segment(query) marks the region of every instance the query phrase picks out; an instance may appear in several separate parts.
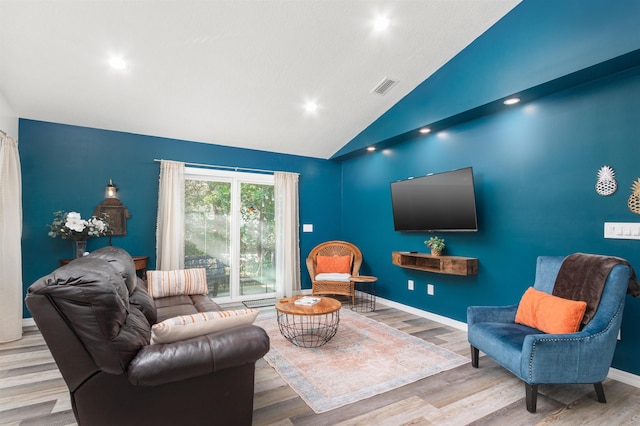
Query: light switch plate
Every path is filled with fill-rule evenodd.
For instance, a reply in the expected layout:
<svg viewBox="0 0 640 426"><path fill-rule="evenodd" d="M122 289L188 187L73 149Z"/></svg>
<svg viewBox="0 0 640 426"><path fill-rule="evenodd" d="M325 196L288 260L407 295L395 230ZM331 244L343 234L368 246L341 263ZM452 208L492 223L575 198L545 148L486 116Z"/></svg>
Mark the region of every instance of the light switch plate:
<svg viewBox="0 0 640 426"><path fill-rule="evenodd" d="M604 222L604 238L611 239L640 239L640 223L607 222Z"/></svg>
<svg viewBox="0 0 640 426"><path fill-rule="evenodd" d="M303 232L308 233L313 232L313 224L303 224Z"/></svg>

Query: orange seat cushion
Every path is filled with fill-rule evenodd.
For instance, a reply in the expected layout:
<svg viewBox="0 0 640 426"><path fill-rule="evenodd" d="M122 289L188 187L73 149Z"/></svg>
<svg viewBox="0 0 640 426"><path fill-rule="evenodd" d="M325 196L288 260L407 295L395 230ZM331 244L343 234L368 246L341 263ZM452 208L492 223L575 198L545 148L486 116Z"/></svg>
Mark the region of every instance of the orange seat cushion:
<svg viewBox="0 0 640 426"><path fill-rule="evenodd" d="M351 264L352 256L347 255L341 256L320 256L319 254L316 258L316 274L325 273L351 273Z"/></svg>
<svg viewBox="0 0 640 426"><path fill-rule="evenodd" d="M538 329L546 333L557 334L573 333L578 331L587 306L586 301L577 301L561 298L529 287L522 297L516 313L515 322L521 324Z"/></svg>

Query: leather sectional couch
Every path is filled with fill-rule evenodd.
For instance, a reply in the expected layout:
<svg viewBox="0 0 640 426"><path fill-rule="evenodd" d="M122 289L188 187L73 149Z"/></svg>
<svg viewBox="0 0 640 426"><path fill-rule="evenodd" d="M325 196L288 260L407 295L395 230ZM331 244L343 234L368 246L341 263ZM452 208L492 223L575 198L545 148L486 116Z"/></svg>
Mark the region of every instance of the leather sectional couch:
<svg viewBox="0 0 640 426"><path fill-rule="evenodd" d="M133 260L127 252L115 247L106 247L61 267L29 286L26 303L54 358L69 389L74 413L80 425L250 425L252 420L255 364L269 349L269 338L263 329L254 325L244 325L181 341L164 344L150 344L151 326L155 323L174 316L221 310L208 296L172 296L154 300L149 295L142 280L136 276Z"/></svg>

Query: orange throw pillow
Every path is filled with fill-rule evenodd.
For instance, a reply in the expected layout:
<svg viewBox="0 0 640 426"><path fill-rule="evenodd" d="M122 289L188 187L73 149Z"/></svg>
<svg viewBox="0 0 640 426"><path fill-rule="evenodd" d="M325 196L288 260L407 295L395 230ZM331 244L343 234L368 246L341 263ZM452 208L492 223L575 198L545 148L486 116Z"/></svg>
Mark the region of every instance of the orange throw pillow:
<svg viewBox="0 0 640 426"><path fill-rule="evenodd" d="M316 257L316 274L325 273L351 273L351 260L352 256L347 255L343 256L320 256L320 255Z"/></svg>
<svg viewBox="0 0 640 426"><path fill-rule="evenodd" d="M583 301L575 301L558 297L537 290L530 286L522 297L516 313L515 322L521 324L529 326L550 334L558 334L573 333L578 331L586 309L587 303Z"/></svg>

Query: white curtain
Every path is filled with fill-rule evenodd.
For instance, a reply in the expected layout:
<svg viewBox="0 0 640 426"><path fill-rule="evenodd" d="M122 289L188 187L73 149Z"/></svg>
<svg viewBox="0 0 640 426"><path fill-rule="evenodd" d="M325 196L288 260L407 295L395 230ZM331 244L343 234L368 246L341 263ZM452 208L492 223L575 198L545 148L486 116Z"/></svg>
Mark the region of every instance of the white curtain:
<svg viewBox="0 0 640 426"><path fill-rule="evenodd" d="M160 170L157 225L156 234L156 270L178 270L184 268L184 180L185 164L180 162L162 160Z"/></svg>
<svg viewBox="0 0 640 426"><path fill-rule="evenodd" d="M21 244L22 222L22 203L20 163L17 142L9 136L2 136L0 150L0 325L0 343L16 340L22 338L23 297Z"/></svg>
<svg viewBox="0 0 640 426"><path fill-rule="evenodd" d="M276 223L276 280L279 284L277 292L278 297L288 297L298 294L301 288L300 279L299 221L298 182L298 173L274 172L274 179Z"/></svg>

